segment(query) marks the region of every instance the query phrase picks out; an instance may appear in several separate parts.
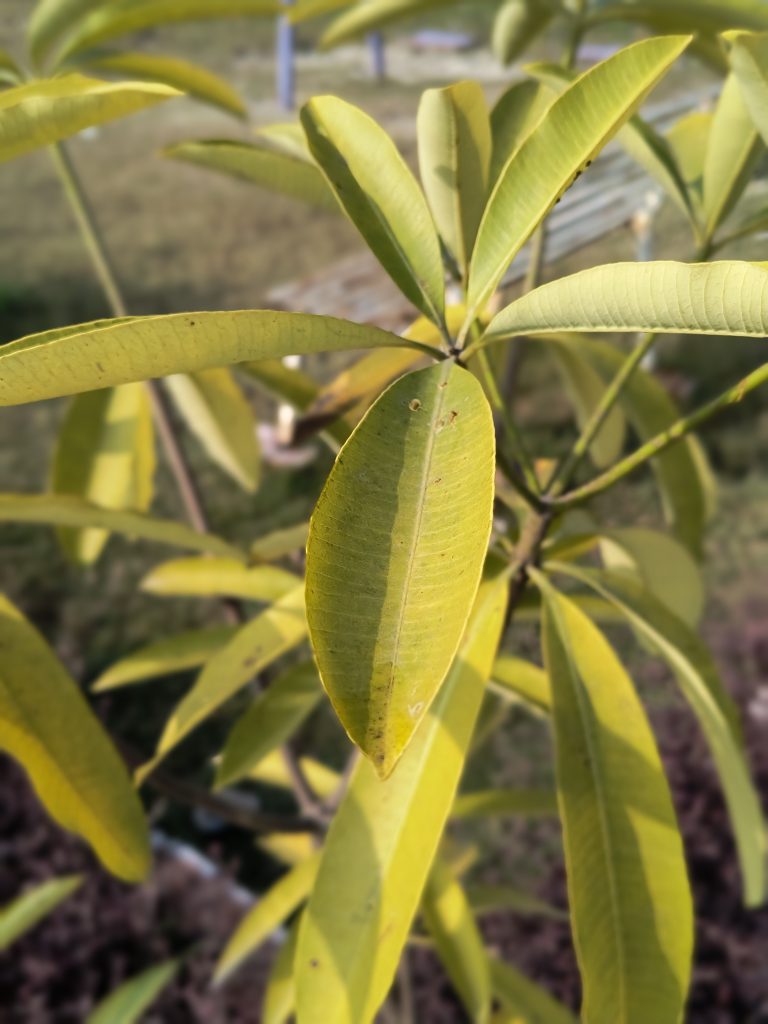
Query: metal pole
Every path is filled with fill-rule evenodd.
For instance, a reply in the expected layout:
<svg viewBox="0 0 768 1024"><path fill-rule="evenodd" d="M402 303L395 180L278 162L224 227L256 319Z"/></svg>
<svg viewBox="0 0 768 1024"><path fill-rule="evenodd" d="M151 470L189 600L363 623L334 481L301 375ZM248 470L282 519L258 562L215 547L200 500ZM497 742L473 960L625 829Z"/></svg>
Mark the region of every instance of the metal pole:
<svg viewBox="0 0 768 1024"><path fill-rule="evenodd" d="M277 22L276 51L276 79L277 97L280 104L285 110L293 110L295 106L295 28L286 15L279 15ZM293 4L294 0L282 0L283 6L289 6Z"/></svg>
<svg viewBox="0 0 768 1024"><path fill-rule="evenodd" d="M386 78L386 55L383 35L379 32L374 32L369 34L368 39L371 55L373 77L375 81L380 82Z"/></svg>

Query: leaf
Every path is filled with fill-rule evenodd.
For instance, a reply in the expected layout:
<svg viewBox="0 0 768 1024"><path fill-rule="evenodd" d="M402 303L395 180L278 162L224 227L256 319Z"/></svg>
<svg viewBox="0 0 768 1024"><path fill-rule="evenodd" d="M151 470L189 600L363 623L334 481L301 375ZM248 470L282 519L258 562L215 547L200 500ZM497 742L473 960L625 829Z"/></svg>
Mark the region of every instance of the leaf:
<svg viewBox="0 0 768 1024"><path fill-rule="evenodd" d="M180 59L137 52L118 51L84 56L79 65L93 71L119 75L126 78L158 82L169 86L200 101L241 118L247 117L247 111L239 95L226 81L197 65Z"/></svg>
<svg viewBox="0 0 768 1024"><path fill-rule="evenodd" d="M452 818L471 818L501 815L518 815L526 817L552 816L557 814L557 803L555 791L546 789L491 789L459 794L452 810Z"/></svg>
<svg viewBox="0 0 768 1024"><path fill-rule="evenodd" d="M269 603L284 597L298 585L299 579L296 575L274 566L259 566L252 569L233 559L214 558L208 556L200 558L175 559L157 566L141 581L141 589L160 596L235 597L261 602Z"/></svg>
<svg viewBox="0 0 768 1024"><path fill-rule="evenodd" d="M160 84L132 82L107 83L76 74L70 74L54 79L33 81L0 92L0 162L7 161L38 148L58 142L87 128L121 118L167 99L181 95L177 90Z"/></svg>
<svg viewBox="0 0 768 1024"><path fill-rule="evenodd" d="M42 495L0 494L0 522L22 522L56 526L103 529L136 538L234 559L245 559L245 554L215 535L199 533L181 523L151 517L138 513L102 508L72 496L47 494Z"/></svg>
<svg viewBox="0 0 768 1024"><path fill-rule="evenodd" d="M22 764L47 811L58 824L86 840L107 869L125 881L140 882L147 874L150 857L148 829L141 807L124 766L75 683L35 629L6 598L0 596L0 747Z"/></svg>
<svg viewBox="0 0 768 1024"><path fill-rule="evenodd" d="M174 314L94 323L33 335L3 346L0 352L0 406L19 404L183 372L193 372L250 360L272 359L294 354L383 347L423 349L420 344L379 329L329 317L269 311Z"/></svg>
<svg viewBox="0 0 768 1024"><path fill-rule="evenodd" d="M742 92L743 102L763 140L768 144L768 117L765 104L768 100L768 32L750 33L737 31L724 33L723 37L730 66ZM768 27L768 19L763 27Z"/></svg>
<svg viewBox="0 0 768 1024"><path fill-rule="evenodd" d="M95 1008L86 1019L85 1024L137 1024L158 996L170 983L178 972L179 966L178 960L169 960L146 970L122 984Z"/></svg>
<svg viewBox="0 0 768 1024"><path fill-rule="evenodd" d="M142 682L157 677L171 675L202 666L233 637L238 627L222 626L190 631L172 636L140 648L114 664L97 678L91 687L93 692L101 692Z"/></svg>
<svg viewBox="0 0 768 1024"><path fill-rule="evenodd" d="M380 29L391 23L428 11L457 4L457 0L367 0L367 2L350 5L350 10L345 12L335 19L319 40L321 48L330 48L366 33Z"/></svg>
<svg viewBox="0 0 768 1024"><path fill-rule="evenodd" d="M296 665L271 682L265 691L258 696L237 723L228 737L217 769L215 784L217 788L228 786L245 777L270 753L289 739L319 703L322 693L315 664L310 661Z"/></svg>
<svg viewBox="0 0 768 1024"><path fill-rule="evenodd" d="M490 966L493 991L505 1009L511 1011L512 1016L506 1024L577 1024L576 1018L561 1004L555 1000L542 988L527 978L515 968L491 957Z"/></svg>
<svg viewBox="0 0 768 1024"><path fill-rule="evenodd" d="M291 926L287 937L281 946L275 959L267 982L262 1009L261 1024L287 1024L294 1010L295 1004L294 960L297 943L300 917Z"/></svg>
<svg viewBox="0 0 768 1024"><path fill-rule="evenodd" d="M507 66L514 62L546 27L558 11L558 7L547 0L505 0L497 12L493 25L491 44L492 51L502 65Z"/></svg>
<svg viewBox="0 0 768 1024"><path fill-rule="evenodd" d="M503 910L508 910L517 915L541 917L561 921L569 921L568 913L532 896L529 892L515 889L505 885L493 885L481 884L467 886L466 894L474 912L478 916Z"/></svg>
<svg viewBox="0 0 768 1024"><path fill-rule="evenodd" d="M185 142L168 147L163 152L165 156L215 171L219 171L320 208L336 212L339 208L336 198L319 169L309 156L280 150L264 141L248 142L225 140L207 140L198 142Z"/></svg>
<svg viewBox="0 0 768 1024"><path fill-rule="evenodd" d="M634 582L614 573L602 573L569 567L567 573L593 589L616 606L635 630L670 666L703 731L719 773L736 836L747 906L760 906L767 895L765 825L758 796L751 779L745 755L737 708L720 680L717 669L707 649L692 630L650 592L644 590Z"/></svg>
<svg viewBox="0 0 768 1024"><path fill-rule="evenodd" d="M255 562L272 562L305 549L309 528L309 522L305 521L292 526L275 530L258 538L251 545L249 552L251 560Z"/></svg>
<svg viewBox="0 0 768 1024"><path fill-rule="evenodd" d="M419 164L422 184L442 240L455 259L462 276L466 275L477 232L487 200L492 142L488 109L482 88L475 82L463 81L445 88L427 90L422 94L418 115Z"/></svg>
<svg viewBox="0 0 768 1024"><path fill-rule="evenodd" d="M94 9L104 4L104 0L38 0L33 9L29 20L27 36L30 52L36 65L40 65L58 40Z"/></svg>
<svg viewBox="0 0 768 1024"><path fill-rule="evenodd" d="M248 492L253 493L258 486L260 473L260 451L257 436L257 427L253 411L229 369L220 368L201 371L193 374L177 374L166 379L166 384L183 419L213 461Z"/></svg>
<svg viewBox="0 0 768 1024"><path fill-rule="evenodd" d="M23 73L15 61L6 50L0 50L0 85L5 86L14 86L23 83Z"/></svg>
<svg viewBox="0 0 768 1024"><path fill-rule="evenodd" d="M280 14L279 0L214 0L154 0L112 0L108 3L100 5L78 24L73 32L68 35L57 57L60 62L74 55L120 36L173 23L217 19L224 17L265 16Z"/></svg>
<svg viewBox="0 0 768 1024"><path fill-rule="evenodd" d="M261 946L286 918L290 916L304 901L312 890L318 871L321 856L317 853L310 858L298 864L286 874L265 894L258 900L241 922L218 959L214 974L214 983L220 985L238 969L245 960Z"/></svg>
<svg viewBox="0 0 768 1024"><path fill-rule="evenodd" d="M495 662L491 679L500 686L536 709L548 713L551 709L551 691L548 677L545 671L538 666L518 658L507 656L501 656Z"/></svg>
<svg viewBox="0 0 768 1024"><path fill-rule="evenodd" d="M553 101L552 95L537 82L529 80L521 80L513 83L499 98L491 112L491 125L493 146L490 175L490 184L495 184L503 168L522 143L529 136Z"/></svg>
<svg viewBox="0 0 768 1024"><path fill-rule="evenodd" d="M764 146L742 97L742 88L735 75L731 74L726 78L712 119L703 174L703 210L705 219L704 236L706 240L711 239L743 194L764 151Z"/></svg>
<svg viewBox="0 0 768 1024"><path fill-rule="evenodd" d="M297 1011L302 1024L370 1024L392 983L454 796L500 636L505 613L507 582L502 576L482 584L459 654L430 711L393 775L383 782L366 760L360 762L328 834L318 876L301 926L296 961Z"/></svg>
<svg viewBox="0 0 768 1024"><path fill-rule="evenodd" d="M582 1019L586 1024L640 1024L652 1020L661 1024L675 1024L680 1020L687 995L692 956L693 914L683 849L666 780L653 737L632 683L603 635L571 601L558 593L534 569L534 579L544 598L543 639L545 661L552 685L558 789L574 938L584 991Z"/></svg>
<svg viewBox="0 0 768 1024"><path fill-rule="evenodd" d="M489 200L479 231L470 269L468 290L469 322L483 309L515 256L575 178L632 115L690 41L685 37L644 40L623 50L583 74L551 106L538 126L511 157L502 172Z"/></svg>
<svg viewBox="0 0 768 1024"><path fill-rule="evenodd" d="M59 432L51 472L51 488L55 493L76 496L102 508L147 510L152 499L155 458L151 411L145 387L137 383L77 396L71 404ZM58 534L64 550L72 560L82 565L93 564L98 558L110 536L105 531L62 529Z"/></svg>
<svg viewBox="0 0 768 1024"><path fill-rule="evenodd" d="M304 587L302 583L238 630L232 640L207 661L198 679L167 720L152 760L143 766L137 775L139 783L143 782L169 752L173 749L198 725L266 667L300 643L306 635L306 620L304 612Z"/></svg>
<svg viewBox="0 0 768 1024"><path fill-rule="evenodd" d="M762 0L674 0L674 4L666 0L610 0L596 0L593 13L593 22L615 20L636 22L647 25L660 32L687 31L715 34L734 27L758 28L768 26L768 14Z"/></svg>
<svg viewBox="0 0 768 1024"><path fill-rule="evenodd" d="M249 771L249 778L253 781L290 789L293 784L283 756L280 751L273 751ZM330 797L336 792L342 780L339 774L317 760L303 756L300 760L300 767L314 791L323 799Z"/></svg>
<svg viewBox="0 0 768 1024"><path fill-rule="evenodd" d="M703 199L703 180L704 168L713 118L712 112L697 110L686 115L669 128L666 137L682 175L696 211L700 212Z"/></svg>
<svg viewBox="0 0 768 1024"><path fill-rule="evenodd" d="M537 334L557 331L644 332L729 336L764 337L768 332L768 269L762 264L733 261L693 264L659 261L644 263L619 263L589 269L544 285L511 303L492 320L480 344L486 345L522 334Z"/></svg>
<svg viewBox="0 0 768 1024"><path fill-rule="evenodd" d="M488 959L472 910L461 885L442 860L438 858L433 865L422 900L422 912L427 928L435 943L436 951L470 1019L478 1024L488 1024L491 1007L491 983Z"/></svg>
<svg viewBox="0 0 768 1024"><path fill-rule="evenodd" d="M425 197L391 139L375 121L358 108L334 96L321 96L313 99L302 108L301 119L310 149L347 214L385 270L410 301L435 323L443 323L445 305L444 275L438 237Z"/></svg>
<svg viewBox="0 0 768 1024"><path fill-rule="evenodd" d="M82 875L72 875L52 879L36 885L17 896L12 902L0 908L0 952L6 951L13 943L43 920L82 885Z"/></svg>
<svg viewBox="0 0 768 1024"><path fill-rule="evenodd" d="M343 726L384 778L389 775L429 707L454 658L477 591L490 533L493 498L494 440L492 417L481 387L474 376L449 361L402 377L380 397L342 449L313 514L307 551L307 615L321 678Z"/></svg>

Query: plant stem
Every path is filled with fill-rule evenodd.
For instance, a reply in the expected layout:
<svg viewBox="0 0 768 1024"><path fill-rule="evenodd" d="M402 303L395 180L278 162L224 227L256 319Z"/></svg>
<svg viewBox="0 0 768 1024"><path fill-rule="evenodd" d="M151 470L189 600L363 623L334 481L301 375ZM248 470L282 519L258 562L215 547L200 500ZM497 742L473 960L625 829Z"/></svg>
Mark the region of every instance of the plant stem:
<svg viewBox="0 0 768 1024"><path fill-rule="evenodd" d="M600 400L584 425L579 437L568 455L557 468L545 489L545 493L551 497L556 497L568 486L576 471L638 367L657 339L657 334L647 333L638 343L626 359L602 395Z"/></svg>
<svg viewBox="0 0 768 1024"><path fill-rule="evenodd" d="M600 494L700 426L718 413L740 402L749 393L768 381L768 364L765 364L719 396L688 416L682 418L670 427L647 442L636 451L590 482L553 501L552 506L559 509L573 506Z"/></svg>

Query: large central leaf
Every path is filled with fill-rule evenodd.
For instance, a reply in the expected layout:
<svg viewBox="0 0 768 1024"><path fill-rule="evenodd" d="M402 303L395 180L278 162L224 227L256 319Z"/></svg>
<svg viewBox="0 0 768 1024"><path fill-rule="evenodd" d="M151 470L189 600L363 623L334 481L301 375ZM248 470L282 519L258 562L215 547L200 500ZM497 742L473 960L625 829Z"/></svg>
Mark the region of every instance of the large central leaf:
<svg viewBox="0 0 768 1024"><path fill-rule="evenodd" d="M390 773L443 681L457 649L478 586L490 531L493 499L494 431L490 410L478 381L450 361L404 376L380 397L342 450L319 501L310 530L307 571L307 611L311 634L324 684L345 728L384 777Z"/></svg>

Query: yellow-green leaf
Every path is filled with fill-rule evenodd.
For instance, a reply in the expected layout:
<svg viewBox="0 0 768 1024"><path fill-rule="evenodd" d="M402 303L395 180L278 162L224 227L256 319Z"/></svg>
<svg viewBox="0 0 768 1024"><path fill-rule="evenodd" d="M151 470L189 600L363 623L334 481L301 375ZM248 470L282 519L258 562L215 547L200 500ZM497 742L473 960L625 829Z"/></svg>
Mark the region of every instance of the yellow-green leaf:
<svg viewBox="0 0 768 1024"><path fill-rule="evenodd" d="M199 724L267 666L299 644L306 635L306 618L304 610L304 588L302 584L243 626L228 644L210 657L192 688L177 706L166 723L153 759L141 768L137 777L142 782L167 754Z"/></svg>
<svg viewBox="0 0 768 1024"><path fill-rule="evenodd" d="M267 311L226 312L173 314L94 323L32 335L6 345L0 351L0 406L19 404L177 373L187 373L247 361L279 358L293 354L381 347L412 348L434 354L434 349L371 326L317 315Z"/></svg>
<svg viewBox="0 0 768 1024"><path fill-rule="evenodd" d="M59 61L109 40L128 34L173 23L201 20L209 20L232 16L266 16L280 13L281 6L278 0L184 0L111 0L97 6L86 18L82 19L67 37L57 57Z"/></svg>
<svg viewBox="0 0 768 1024"><path fill-rule="evenodd" d="M0 748L22 763L48 813L63 827L78 834L90 844L107 869L122 879L139 882L147 873L150 858L148 826L124 765L74 682L33 626L4 598L0 599Z"/></svg>
<svg viewBox="0 0 768 1024"><path fill-rule="evenodd" d="M23 82L23 73L15 61L6 50L0 50L0 86L14 86Z"/></svg>
<svg viewBox="0 0 768 1024"><path fill-rule="evenodd" d="M434 940L436 951L470 1019L475 1024L488 1024L491 1007L491 982L488 958L472 910L461 885L444 862L439 857L433 865L422 899L422 914L428 930Z"/></svg>
<svg viewBox="0 0 768 1024"><path fill-rule="evenodd" d="M452 810L452 818L467 818L499 815L531 817L549 816L557 814L557 801L555 791L546 789L492 789L463 793L458 796Z"/></svg>
<svg viewBox="0 0 768 1024"><path fill-rule="evenodd" d="M245 554L223 540L211 534L201 534L181 523L151 517L138 513L102 508L73 496L48 494L40 495L0 494L0 522L22 522L64 527L103 529L133 538L152 541L174 547L218 555L230 559L245 559Z"/></svg>
<svg viewBox="0 0 768 1024"><path fill-rule="evenodd" d="M177 673L202 666L214 654L227 644L237 631L237 627L221 626L182 633L142 647L114 664L97 678L90 688L96 693L146 681L153 678Z"/></svg>
<svg viewBox="0 0 768 1024"><path fill-rule="evenodd" d="M100 53L85 57L80 65L92 71L116 75L126 78L157 82L167 85L201 101L240 117L246 117L246 109L239 95L226 81L197 65L180 59L137 52L122 52Z"/></svg>
<svg viewBox="0 0 768 1024"><path fill-rule="evenodd" d="M237 723L228 737L216 773L216 787L230 785L246 776L272 751L288 740L317 705L322 695L316 665L310 661L296 665L271 682L265 691L257 697Z"/></svg>
<svg viewBox="0 0 768 1024"><path fill-rule="evenodd" d="M271 532L260 537L251 544L249 551L251 560L255 562L272 562L305 549L309 528L309 522L301 522L294 526L282 528Z"/></svg>
<svg viewBox="0 0 768 1024"><path fill-rule="evenodd" d="M735 833L743 878L746 903L751 906L761 906L767 895L766 857L768 853L765 824L758 795L752 782L744 751L738 710L723 684L709 652L690 627L654 596L632 581L613 573L599 573L570 566L567 572L616 606L635 630L670 666L686 699L697 717L708 743L722 783Z"/></svg>
<svg viewBox="0 0 768 1024"><path fill-rule="evenodd" d="M652 733L632 683L604 636L569 599L556 592L537 571L533 573L544 598L543 639L545 661L552 685L558 790L574 937L584 991L582 1018L585 1024L678 1024L685 1004L691 970L693 914L683 849L667 783Z"/></svg>
<svg viewBox="0 0 768 1024"><path fill-rule="evenodd" d="M504 655L497 659L493 668L492 679L499 687L540 711L548 713L551 708L551 690L546 672L538 666L518 658Z"/></svg>
<svg viewBox="0 0 768 1024"><path fill-rule="evenodd" d="M496 15L492 29L491 46L494 54L499 61L506 66L514 62L546 27L558 10L557 6L549 0L505 0Z"/></svg>
<svg viewBox="0 0 768 1024"><path fill-rule="evenodd" d="M268 892L261 896L241 922L220 956L215 967L214 980L218 985L226 980L304 901L312 890L318 872L320 857L319 853L297 865L281 878Z"/></svg>
<svg viewBox="0 0 768 1024"><path fill-rule="evenodd" d="M283 150L261 140L250 142L223 140L208 140L197 142L185 142L167 148L163 153L168 157L212 170L221 172L323 209L339 211L337 200L318 167L307 153Z"/></svg>
<svg viewBox="0 0 768 1024"><path fill-rule="evenodd" d="M574 179L634 113L648 94L688 44L689 37L669 37L641 41L621 51L588 71L573 83L551 106L540 123L512 156L502 171L490 199L480 226L469 275L468 302L471 320L485 307L511 262L540 223Z"/></svg>
<svg viewBox="0 0 768 1024"><path fill-rule="evenodd" d="M169 377L166 382L174 401L186 424L215 463L219 466L248 492L254 492L258 486L260 471L260 450L258 442L256 421L252 409L229 369L221 368L205 370L192 374L179 374Z"/></svg>
<svg viewBox="0 0 768 1024"><path fill-rule="evenodd" d="M18 896L10 903L0 908L0 952L4 952L14 942L44 919L82 885L82 876L74 875L49 880L34 886Z"/></svg>
<svg viewBox="0 0 768 1024"><path fill-rule="evenodd" d="M165 596L232 597L268 603L284 597L298 585L299 577L275 566L258 566L252 569L237 560L207 557L177 559L157 565L141 582L142 589L153 594Z"/></svg>
<svg viewBox="0 0 768 1024"><path fill-rule="evenodd" d="M724 37L730 66L741 89L745 106L764 141L768 144L768 113L766 107L768 100L768 33L725 32Z"/></svg>
<svg viewBox="0 0 768 1024"><path fill-rule="evenodd" d="M108 83L76 74L69 74L58 78L37 80L0 92L0 162L9 160L40 147L60 141L87 128L123 117L180 94L177 90L156 83L128 82Z"/></svg>
<svg viewBox="0 0 768 1024"><path fill-rule="evenodd" d="M477 379L450 361L404 376L381 396L341 451L312 517L307 558L307 610L311 635L323 683L346 730L384 777L390 773L428 709L453 660L477 591L490 533L493 500L494 434L490 409Z"/></svg>
<svg viewBox="0 0 768 1024"><path fill-rule="evenodd" d="M505 613L507 581L497 577L483 582L459 654L430 711L391 777L382 781L367 760L361 761L329 832L323 853L320 871L301 926L296 961L297 1007L301 1024L370 1024L390 988L451 806L500 637Z"/></svg>
<svg viewBox="0 0 768 1024"><path fill-rule="evenodd" d="M293 784L281 751L274 751L269 754L257 765L250 770L249 777L252 781L263 783L285 789L290 789ZM321 762L309 757L301 757L300 767L315 792L322 798L331 797L337 790L342 780L340 775Z"/></svg>
<svg viewBox="0 0 768 1024"><path fill-rule="evenodd" d="M178 960L170 960L146 970L123 983L100 1003L86 1018L85 1024L137 1024L152 1004L170 983L178 972L179 964Z"/></svg>
<svg viewBox="0 0 768 1024"><path fill-rule="evenodd" d="M41 63L57 40L73 28L88 14L94 9L104 5L105 0L38 0L30 16L27 35L31 55L37 64Z"/></svg>
<svg viewBox="0 0 768 1024"><path fill-rule="evenodd" d="M419 164L422 184L442 240L455 259L462 275L466 275L478 229L487 200L492 143L488 108L482 88L475 82L464 81L444 88L427 90L422 95L418 115Z"/></svg>
<svg viewBox="0 0 768 1024"><path fill-rule="evenodd" d="M495 913L501 910L508 910L518 915L542 917L562 921L568 921L568 913L537 898L528 892L505 885L478 884L468 886L466 891L468 899L476 915Z"/></svg>
<svg viewBox="0 0 768 1024"><path fill-rule="evenodd" d="M366 2L357 2L349 5L351 9L343 13L334 21L321 38L321 46L325 48L334 46L367 32L377 30L391 23L428 11L457 3L457 0L366 0Z"/></svg>
<svg viewBox="0 0 768 1024"><path fill-rule="evenodd" d="M51 489L56 493L76 496L104 508L146 511L152 499L155 456L151 412L146 390L142 384L136 383L77 396L72 402L58 435L51 473ZM58 534L68 557L86 566L96 561L110 536L105 531L62 529Z"/></svg>
<svg viewBox="0 0 768 1024"><path fill-rule="evenodd" d="M768 332L768 265L735 261L693 264L659 261L644 263L619 263L592 268L541 286L510 304L492 320L480 344L485 345L522 334L537 334L561 331L682 333L764 338Z"/></svg>
<svg viewBox="0 0 768 1024"><path fill-rule="evenodd" d="M302 110L301 117L310 149L344 209L384 268L408 299L434 322L441 323L444 317L445 301L444 273L438 237L425 197L392 140L377 123L360 109L332 95L313 98Z"/></svg>
<svg viewBox="0 0 768 1024"><path fill-rule="evenodd" d="M495 184L503 168L525 139L529 136L553 101L552 95L536 81L522 80L513 83L499 98L491 112L491 123L493 147L490 176L491 184Z"/></svg>
<svg viewBox="0 0 768 1024"><path fill-rule="evenodd" d="M576 1017L542 988L526 977L515 968L491 957L490 966L493 991L509 1016L502 1018L506 1024L577 1024Z"/></svg>
<svg viewBox="0 0 768 1024"><path fill-rule="evenodd" d="M260 1024L286 1024L294 1011L295 1003L294 960L296 950L300 921L300 917L292 923L287 937L281 946L272 966L265 990Z"/></svg>
<svg viewBox="0 0 768 1024"><path fill-rule="evenodd" d="M711 123L703 172L703 190L704 238L710 240L743 194L765 149L742 95L742 88L735 74L730 74L725 81Z"/></svg>

